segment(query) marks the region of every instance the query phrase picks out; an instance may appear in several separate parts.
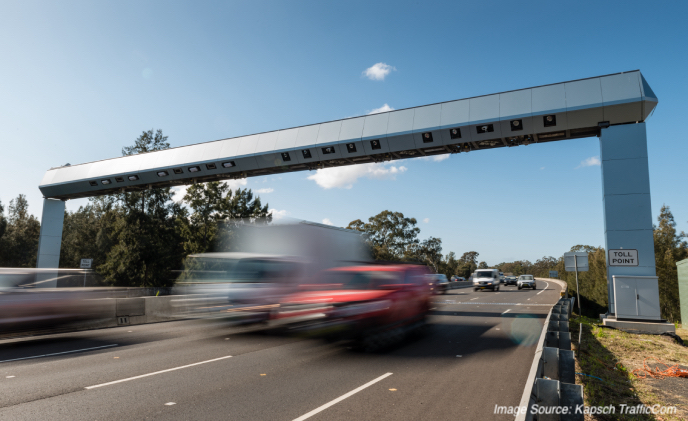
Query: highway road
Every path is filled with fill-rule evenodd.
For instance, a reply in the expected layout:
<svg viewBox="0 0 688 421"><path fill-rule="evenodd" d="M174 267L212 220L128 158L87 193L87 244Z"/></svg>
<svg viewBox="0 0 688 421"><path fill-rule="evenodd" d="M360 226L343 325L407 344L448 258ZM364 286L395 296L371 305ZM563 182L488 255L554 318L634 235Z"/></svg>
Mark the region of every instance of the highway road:
<svg viewBox="0 0 688 421"><path fill-rule="evenodd" d="M381 353L362 353L337 344L284 335L276 336L231 326L220 320L187 320L0 341L0 420L119 420L123 419L206 420L471 420L514 419L509 415L494 415L495 405L518 405L522 394L545 317L559 297L560 285L539 280L537 291L502 286L499 292L458 289L437 297L426 335Z"/></svg>

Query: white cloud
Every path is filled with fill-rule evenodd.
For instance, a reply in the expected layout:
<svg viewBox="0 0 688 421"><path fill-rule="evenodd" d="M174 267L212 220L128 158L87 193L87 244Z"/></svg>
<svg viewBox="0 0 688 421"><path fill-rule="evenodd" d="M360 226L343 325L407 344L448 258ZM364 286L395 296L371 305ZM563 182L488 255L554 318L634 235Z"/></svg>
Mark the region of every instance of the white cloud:
<svg viewBox="0 0 688 421"><path fill-rule="evenodd" d="M578 167L575 168L577 169L582 167L595 166L600 166L601 162L599 156L594 156L586 159L582 161Z"/></svg>
<svg viewBox="0 0 688 421"><path fill-rule="evenodd" d="M546 168L544 167L540 167L540 170L544 170Z"/></svg>
<svg viewBox="0 0 688 421"><path fill-rule="evenodd" d="M429 221L429 218L424 218L423 221L425 223L429 223L430 219Z"/></svg>
<svg viewBox="0 0 688 421"><path fill-rule="evenodd" d="M373 114L381 113L391 111L395 109L386 103L384 105L378 108L376 108L372 110L367 113L368 115Z"/></svg>
<svg viewBox="0 0 688 421"><path fill-rule="evenodd" d="M229 186L230 189L234 190L236 189L247 185L247 179L243 178L245 179L232 180L224 181L223 183Z"/></svg>
<svg viewBox="0 0 688 421"><path fill-rule="evenodd" d="M439 162L443 161L449 158L451 154L447 153L447 154L436 155L432 156L425 156L413 158L409 158L412 160L428 161Z"/></svg>
<svg viewBox="0 0 688 421"><path fill-rule="evenodd" d="M176 202L181 202L186 193L187 189L191 186L186 185L184 186L176 186L172 187L173 196L172 199Z"/></svg>
<svg viewBox="0 0 688 421"><path fill-rule="evenodd" d="M323 224L328 225L334 225L329 218L324 218L322 221Z"/></svg>
<svg viewBox="0 0 688 421"><path fill-rule="evenodd" d="M284 218L287 216L288 212L285 210L270 209L269 212L272 213L273 220L279 220Z"/></svg>
<svg viewBox="0 0 688 421"><path fill-rule="evenodd" d="M375 64L369 68L362 72L368 79L373 80L384 80L387 75L392 71L396 71L396 68L381 62Z"/></svg>
<svg viewBox="0 0 688 421"><path fill-rule="evenodd" d="M340 188L351 189L356 181L360 178L365 177L371 179L387 179L394 180L398 174L405 172L407 168L403 166L396 167L385 163L366 163L366 164L322 169L318 169L315 174L308 176L307 179L315 181L323 189Z"/></svg>
<svg viewBox="0 0 688 421"><path fill-rule="evenodd" d="M266 194L271 193L275 190L272 188L262 188L255 191L255 192L259 194Z"/></svg>

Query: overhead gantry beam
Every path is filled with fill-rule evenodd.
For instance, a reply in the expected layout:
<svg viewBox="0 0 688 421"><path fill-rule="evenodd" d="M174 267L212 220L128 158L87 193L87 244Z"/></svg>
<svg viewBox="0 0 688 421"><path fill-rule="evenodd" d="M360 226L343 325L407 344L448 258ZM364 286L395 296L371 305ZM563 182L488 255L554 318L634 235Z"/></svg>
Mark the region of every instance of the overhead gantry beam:
<svg viewBox="0 0 688 421"><path fill-rule="evenodd" d="M524 89L281 130L233 138L83 164L52 168L47 171L39 187L45 198L68 199L200 182L247 177L440 154L544 142L599 135L601 127L645 121L659 101L639 71L627 72Z"/></svg>

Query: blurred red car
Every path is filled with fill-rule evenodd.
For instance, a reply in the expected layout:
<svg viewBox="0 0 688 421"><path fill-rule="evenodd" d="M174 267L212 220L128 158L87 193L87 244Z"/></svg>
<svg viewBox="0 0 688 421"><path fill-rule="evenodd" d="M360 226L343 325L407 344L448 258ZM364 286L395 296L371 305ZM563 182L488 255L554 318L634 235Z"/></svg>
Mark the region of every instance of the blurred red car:
<svg viewBox="0 0 688 421"><path fill-rule="evenodd" d="M332 339L352 339L360 343L368 350L373 350L403 339L408 333L423 326L430 307L432 289L428 282L429 270L424 266L398 264L400 265L371 265L335 268L323 272L321 283L302 286L302 291L285 297L278 308L271 313L272 324L288 324L301 330L309 331L317 336L325 336Z"/></svg>

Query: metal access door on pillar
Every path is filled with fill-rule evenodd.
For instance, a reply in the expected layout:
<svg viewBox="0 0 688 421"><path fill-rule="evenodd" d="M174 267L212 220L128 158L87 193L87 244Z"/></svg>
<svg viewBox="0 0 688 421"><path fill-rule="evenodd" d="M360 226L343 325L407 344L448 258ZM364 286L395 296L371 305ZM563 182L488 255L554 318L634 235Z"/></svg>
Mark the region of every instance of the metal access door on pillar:
<svg viewBox="0 0 688 421"><path fill-rule="evenodd" d="M650 276L617 276L613 276L615 307L615 311L617 319L632 319L655 320L660 319L659 297L658 286L658 278Z"/></svg>

